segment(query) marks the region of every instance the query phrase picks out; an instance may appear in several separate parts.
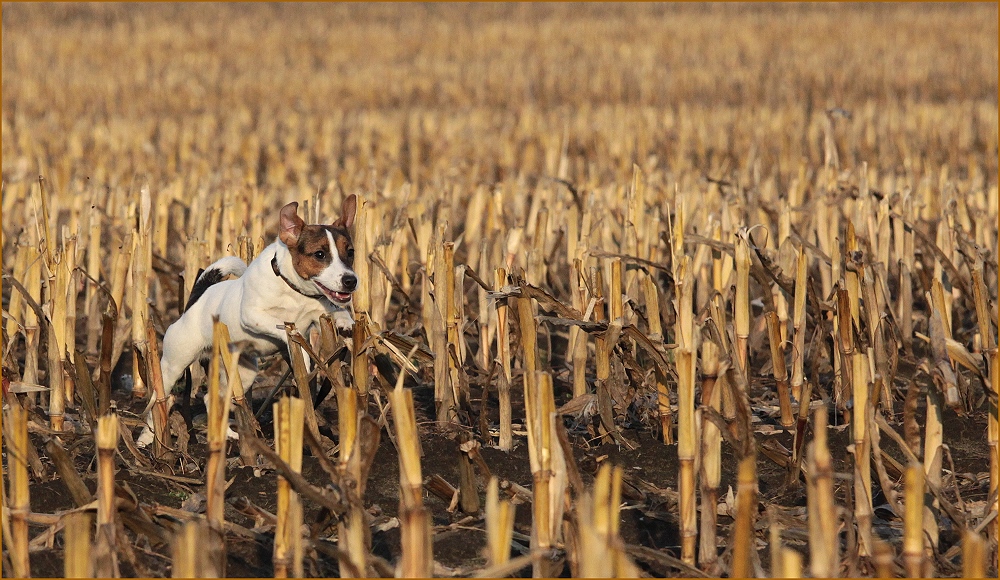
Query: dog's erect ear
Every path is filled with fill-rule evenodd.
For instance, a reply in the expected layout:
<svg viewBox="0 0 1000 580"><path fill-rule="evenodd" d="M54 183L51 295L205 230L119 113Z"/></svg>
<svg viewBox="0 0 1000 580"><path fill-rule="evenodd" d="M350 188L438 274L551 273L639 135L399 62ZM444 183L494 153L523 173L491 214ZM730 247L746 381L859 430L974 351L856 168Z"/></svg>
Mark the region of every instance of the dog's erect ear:
<svg viewBox="0 0 1000 580"><path fill-rule="evenodd" d="M305 223L297 214L298 202L293 202L284 206L280 211L280 220L279 239L288 246L295 245Z"/></svg>
<svg viewBox="0 0 1000 580"><path fill-rule="evenodd" d="M342 214L332 225L336 227L350 228L353 225L356 213L357 205L357 199L355 194L350 194L344 201L342 205Z"/></svg>

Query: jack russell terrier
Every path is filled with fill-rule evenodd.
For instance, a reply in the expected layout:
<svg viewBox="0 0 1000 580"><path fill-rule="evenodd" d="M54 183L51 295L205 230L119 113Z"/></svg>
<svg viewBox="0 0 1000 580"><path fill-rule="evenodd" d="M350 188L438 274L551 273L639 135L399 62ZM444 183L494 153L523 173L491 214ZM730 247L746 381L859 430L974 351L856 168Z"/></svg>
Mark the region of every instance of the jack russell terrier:
<svg viewBox="0 0 1000 580"><path fill-rule="evenodd" d="M325 313L331 313L339 330L350 330L353 326L353 319L348 308L358 280L353 270L354 250L349 228L353 225L356 211L356 196L351 194L343 203L340 217L330 225L307 225L297 214L298 202L287 203L280 211L279 239L263 250L248 266L239 258L230 256L213 263L196 280L183 315L168 328L163 338L161 372L164 387L169 391L191 364L209 354L213 340L213 315L228 326L232 342L243 342L247 345L239 365L240 379L248 388L258 373L256 358L289 349L284 324L291 321L304 335ZM147 425L136 441L143 448L153 442L152 415L147 407ZM236 275L235 279L222 281L229 275Z"/></svg>

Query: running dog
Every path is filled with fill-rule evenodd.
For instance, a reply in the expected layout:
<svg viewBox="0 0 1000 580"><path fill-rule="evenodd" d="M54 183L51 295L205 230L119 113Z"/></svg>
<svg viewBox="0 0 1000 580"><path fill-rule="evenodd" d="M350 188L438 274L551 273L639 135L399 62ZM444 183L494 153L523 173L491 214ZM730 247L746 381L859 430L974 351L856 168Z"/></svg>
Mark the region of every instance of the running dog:
<svg viewBox="0 0 1000 580"><path fill-rule="evenodd" d="M349 195L343 203L340 217L330 225L307 225L297 214L298 202L287 203L279 212L279 239L263 250L249 265L232 256L221 259L209 266L196 280L183 315L168 328L164 336L160 365L164 387L169 391L193 362L208 356L213 342L213 316L227 324L232 342L242 342L246 346L238 368L243 385L249 387L258 373L256 357L289 351L284 323L291 322L304 335L325 313L331 313L339 330L350 330L353 326L353 319L348 308L358 280L353 268L354 250L349 228L353 225L356 211L356 195ZM149 413L146 428L137 441L143 447L153 442ZM235 279L223 280L233 274Z"/></svg>

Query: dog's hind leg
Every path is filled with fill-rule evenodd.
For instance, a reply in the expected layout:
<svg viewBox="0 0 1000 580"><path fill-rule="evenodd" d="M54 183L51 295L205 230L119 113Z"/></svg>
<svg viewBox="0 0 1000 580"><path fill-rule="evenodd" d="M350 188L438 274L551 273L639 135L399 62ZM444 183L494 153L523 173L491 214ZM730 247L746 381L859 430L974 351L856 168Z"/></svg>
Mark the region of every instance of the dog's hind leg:
<svg viewBox="0 0 1000 580"><path fill-rule="evenodd" d="M160 364L162 381L165 392L169 395L175 384L184 374L187 369L200 355L205 350L206 346L203 338L196 329L192 332L184 323L184 316L178 322L168 328L163 338L162 353ZM146 411L146 425L136 441L137 446L144 448L152 443L154 436L152 430L151 402Z"/></svg>
<svg viewBox="0 0 1000 580"><path fill-rule="evenodd" d="M160 363L162 380L165 390L169 391L182 376L187 368L198 359L211 344L211 338L206 342L196 328L193 332L182 323L183 319L168 328L163 338L162 355Z"/></svg>

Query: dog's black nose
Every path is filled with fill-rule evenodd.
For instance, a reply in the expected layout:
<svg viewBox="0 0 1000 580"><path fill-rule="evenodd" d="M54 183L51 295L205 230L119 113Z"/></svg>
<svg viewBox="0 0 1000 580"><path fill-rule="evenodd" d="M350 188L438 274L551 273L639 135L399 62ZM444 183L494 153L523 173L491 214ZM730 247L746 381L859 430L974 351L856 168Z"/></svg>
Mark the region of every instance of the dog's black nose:
<svg viewBox="0 0 1000 580"><path fill-rule="evenodd" d="M342 284L346 291L350 292L356 288L357 284L357 279L356 275L352 274L344 274L342 278Z"/></svg>

